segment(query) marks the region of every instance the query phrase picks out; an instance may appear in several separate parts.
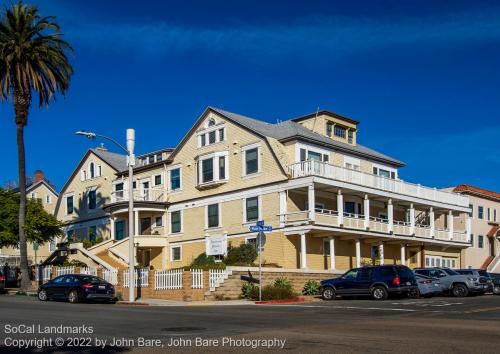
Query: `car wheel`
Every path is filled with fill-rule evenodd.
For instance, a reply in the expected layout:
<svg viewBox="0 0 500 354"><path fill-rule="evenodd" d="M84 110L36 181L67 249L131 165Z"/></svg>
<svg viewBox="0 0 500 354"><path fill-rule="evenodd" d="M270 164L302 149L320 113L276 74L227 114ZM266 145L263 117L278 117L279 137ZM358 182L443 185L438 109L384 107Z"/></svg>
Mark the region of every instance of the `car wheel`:
<svg viewBox="0 0 500 354"><path fill-rule="evenodd" d="M78 292L76 290L72 290L69 294L68 299L70 303L77 303L79 301Z"/></svg>
<svg viewBox="0 0 500 354"><path fill-rule="evenodd" d="M38 299L41 301L47 301L48 299L48 298L47 294L45 290L42 290L38 292Z"/></svg>
<svg viewBox="0 0 500 354"><path fill-rule="evenodd" d="M388 293L386 289L384 287L380 286L376 286L372 291L372 296L374 300L386 300L388 297Z"/></svg>
<svg viewBox="0 0 500 354"><path fill-rule="evenodd" d="M421 295L421 294L419 290L420 289L416 289L416 290L409 291L407 296L409 297L407 298L415 299L423 297L425 297L425 295Z"/></svg>
<svg viewBox="0 0 500 354"><path fill-rule="evenodd" d="M464 297L468 296L469 292L468 287L462 284L455 284L452 289L452 293L454 297Z"/></svg>
<svg viewBox="0 0 500 354"><path fill-rule="evenodd" d="M498 295L500 295L500 285L495 285L493 289L493 294Z"/></svg>
<svg viewBox="0 0 500 354"><path fill-rule="evenodd" d="M333 300L335 297L336 296L335 291L332 287L327 287L322 290L322 298L325 300Z"/></svg>

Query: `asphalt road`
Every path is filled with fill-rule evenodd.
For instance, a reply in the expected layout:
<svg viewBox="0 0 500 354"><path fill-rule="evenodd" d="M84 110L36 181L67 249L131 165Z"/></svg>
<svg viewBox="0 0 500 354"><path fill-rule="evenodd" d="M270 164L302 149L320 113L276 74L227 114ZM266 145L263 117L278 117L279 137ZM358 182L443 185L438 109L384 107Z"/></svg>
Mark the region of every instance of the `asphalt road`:
<svg viewBox="0 0 500 354"><path fill-rule="evenodd" d="M453 353L498 353L500 346L500 296L482 296L465 298L401 299L378 302L370 300L343 300L283 305L213 306L156 307L98 304L72 304L61 302L40 302L30 297L0 295L0 352L5 353L18 352L14 345L28 344L28 348L21 349L25 353L44 353L69 352L90 353L96 351L94 344L101 344L107 353L121 352L142 352L241 353L271 352L302 353ZM79 326L93 333L67 334L52 334L42 333L46 326ZM7 333L30 326L34 324L35 334ZM59 336L67 345L73 337L73 347L58 347L56 340ZM25 343L21 340L35 339L39 342ZM146 338L157 342L143 342L141 338Z"/></svg>

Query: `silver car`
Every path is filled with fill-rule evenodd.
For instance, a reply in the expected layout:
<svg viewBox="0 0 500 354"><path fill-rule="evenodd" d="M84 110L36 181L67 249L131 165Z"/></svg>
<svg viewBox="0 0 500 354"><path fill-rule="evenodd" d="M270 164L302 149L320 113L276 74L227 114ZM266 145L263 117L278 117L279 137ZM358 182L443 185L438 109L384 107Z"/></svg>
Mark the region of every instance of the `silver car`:
<svg viewBox="0 0 500 354"><path fill-rule="evenodd" d="M442 292L442 287L441 283L438 278L433 278L420 274L416 274L417 283L420 295L420 296L425 297L430 297L434 295L441 294Z"/></svg>
<svg viewBox="0 0 500 354"><path fill-rule="evenodd" d="M452 269L446 268L418 268L414 270L415 274L425 275L434 278L439 278L443 291L457 297L465 297L472 293L483 294L489 289L487 284L480 283L479 278L477 277L466 275L462 275Z"/></svg>

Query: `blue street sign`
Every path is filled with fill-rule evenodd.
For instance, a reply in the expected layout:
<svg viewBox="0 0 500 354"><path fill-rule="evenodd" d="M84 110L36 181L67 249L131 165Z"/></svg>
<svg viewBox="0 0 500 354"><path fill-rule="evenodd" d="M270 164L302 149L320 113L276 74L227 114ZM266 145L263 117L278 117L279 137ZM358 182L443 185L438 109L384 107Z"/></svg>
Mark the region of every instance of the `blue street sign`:
<svg viewBox="0 0 500 354"><path fill-rule="evenodd" d="M256 226L263 227L264 225L264 220L259 220L258 222L257 220Z"/></svg>
<svg viewBox="0 0 500 354"><path fill-rule="evenodd" d="M272 226L263 225L261 226L257 225L253 225L249 227L249 230L252 232L271 232L272 230Z"/></svg>

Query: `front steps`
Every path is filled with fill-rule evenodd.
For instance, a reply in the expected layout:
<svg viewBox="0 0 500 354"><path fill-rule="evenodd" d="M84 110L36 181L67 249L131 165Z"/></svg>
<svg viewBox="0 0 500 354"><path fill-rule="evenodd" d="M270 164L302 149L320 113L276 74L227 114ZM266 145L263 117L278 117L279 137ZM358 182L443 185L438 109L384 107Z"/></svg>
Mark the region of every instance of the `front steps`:
<svg viewBox="0 0 500 354"><path fill-rule="evenodd" d="M127 269L128 265L121 261L117 258L111 255L108 250L104 250L100 252L95 255L110 265L114 268L118 270Z"/></svg>

